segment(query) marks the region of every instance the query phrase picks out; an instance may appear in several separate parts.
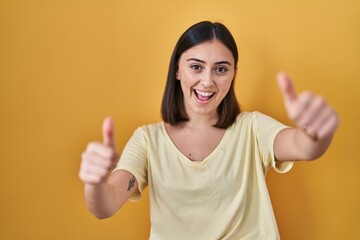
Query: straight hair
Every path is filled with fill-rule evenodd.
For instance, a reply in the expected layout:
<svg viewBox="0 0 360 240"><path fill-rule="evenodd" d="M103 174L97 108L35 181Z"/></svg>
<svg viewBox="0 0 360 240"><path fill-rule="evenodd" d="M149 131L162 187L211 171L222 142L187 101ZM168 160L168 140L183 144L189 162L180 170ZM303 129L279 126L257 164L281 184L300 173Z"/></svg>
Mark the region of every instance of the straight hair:
<svg viewBox="0 0 360 240"><path fill-rule="evenodd" d="M181 56L185 51L199 44L216 39L223 43L231 52L234 58L234 68L237 69L238 53L236 43L229 30L222 24L217 22L213 23L209 21L203 21L193 25L181 35L175 47L171 57L166 84L161 106L161 112L163 121L172 125L175 125L181 122L188 121L189 119L185 109L184 98L180 83L176 78L176 73L178 69L178 63ZM229 91L217 108L217 112L220 117L214 127L226 129L234 123L238 115L241 111L236 98L234 90L234 80L233 78Z"/></svg>

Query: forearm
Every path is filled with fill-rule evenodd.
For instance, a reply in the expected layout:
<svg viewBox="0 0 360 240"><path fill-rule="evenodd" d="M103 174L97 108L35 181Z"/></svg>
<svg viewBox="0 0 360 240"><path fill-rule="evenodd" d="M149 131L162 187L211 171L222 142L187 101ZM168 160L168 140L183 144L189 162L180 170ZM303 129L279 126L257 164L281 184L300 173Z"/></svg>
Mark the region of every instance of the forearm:
<svg viewBox="0 0 360 240"><path fill-rule="evenodd" d="M334 135L330 135L325 137L321 139L317 139L315 135L315 137L307 134L303 129L296 128L295 131L295 143L294 143L297 149L297 157L301 160L312 160L316 159L320 157L325 153L329 146L332 140L333 136Z"/></svg>
<svg viewBox="0 0 360 240"><path fill-rule="evenodd" d="M85 184L84 190L84 194L85 200L87 207L92 214L96 217L100 219L106 218L110 217L115 214L118 209L114 192L112 190L111 186L106 182L95 185L91 184Z"/></svg>
<svg viewBox="0 0 360 240"><path fill-rule="evenodd" d="M116 213L125 203L129 198L138 188L138 184L136 178L130 172L123 170L117 170L111 174L107 180L96 184L85 184L85 190L84 192L86 204L91 213L96 217L101 219L110 217Z"/></svg>
<svg viewBox="0 0 360 240"><path fill-rule="evenodd" d="M276 159L282 161L310 160L316 159L323 155L328 148L331 142L333 136L329 135L321 139L317 139L307 134L303 129L297 128L288 128L280 131L275 139L274 147L274 151Z"/></svg>

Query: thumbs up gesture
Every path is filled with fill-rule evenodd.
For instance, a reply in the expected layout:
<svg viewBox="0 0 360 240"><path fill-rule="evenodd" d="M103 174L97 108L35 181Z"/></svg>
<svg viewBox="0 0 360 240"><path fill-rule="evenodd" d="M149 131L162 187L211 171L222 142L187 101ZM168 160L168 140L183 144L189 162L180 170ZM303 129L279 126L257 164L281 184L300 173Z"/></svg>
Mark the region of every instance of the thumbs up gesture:
<svg viewBox="0 0 360 240"><path fill-rule="evenodd" d="M102 128L103 138L103 143L97 142L90 142L87 146L86 150L82 153L82 157L79 175L80 179L85 183L90 184L99 184L107 179L110 174L115 167L118 156L116 149L114 138L114 125L112 119L109 117L104 120Z"/></svg>
<svg viewBox="0 0 360 240"><path fill-rule="evenodd" d="M339 123L339 119L337 114L328 104L324 98L307 91L297 94L292 81L289 76L284 73L278 73L277 78L279 87L282 93L288 115L296 124L300 128L310 137L315 141L323 139L333 135L337 128Z"/></svg>

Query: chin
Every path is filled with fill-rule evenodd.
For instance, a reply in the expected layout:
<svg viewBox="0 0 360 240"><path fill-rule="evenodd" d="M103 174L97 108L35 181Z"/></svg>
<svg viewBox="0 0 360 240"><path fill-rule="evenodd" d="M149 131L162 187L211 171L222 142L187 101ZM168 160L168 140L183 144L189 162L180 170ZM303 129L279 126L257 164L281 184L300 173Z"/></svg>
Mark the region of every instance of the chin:
<svg viewBox="0 0 360 240"><path fill-rule="evenodd" d="M215 115L217 114L217 110L211 109L212 110L208 109L200 108L201 109L197 108L192 110L197 114L202 115Z"/></svg>

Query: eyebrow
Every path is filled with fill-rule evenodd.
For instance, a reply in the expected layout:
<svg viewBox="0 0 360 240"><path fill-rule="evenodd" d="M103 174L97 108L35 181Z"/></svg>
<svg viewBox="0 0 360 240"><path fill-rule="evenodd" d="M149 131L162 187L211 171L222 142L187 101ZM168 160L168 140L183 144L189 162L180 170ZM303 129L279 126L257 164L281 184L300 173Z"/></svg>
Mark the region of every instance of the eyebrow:
<svg viewBox="0 0 360 240"><path fill-rule="evenodd" d="M190 58L186 60L189 61L194 61L202 63L206 64L204 63L207 63L203 60L202 60L195 58ZM230 66L231 66L231 63L227 61L217 61L219 62L215 62L215 64L226 64Z"/></svg>

